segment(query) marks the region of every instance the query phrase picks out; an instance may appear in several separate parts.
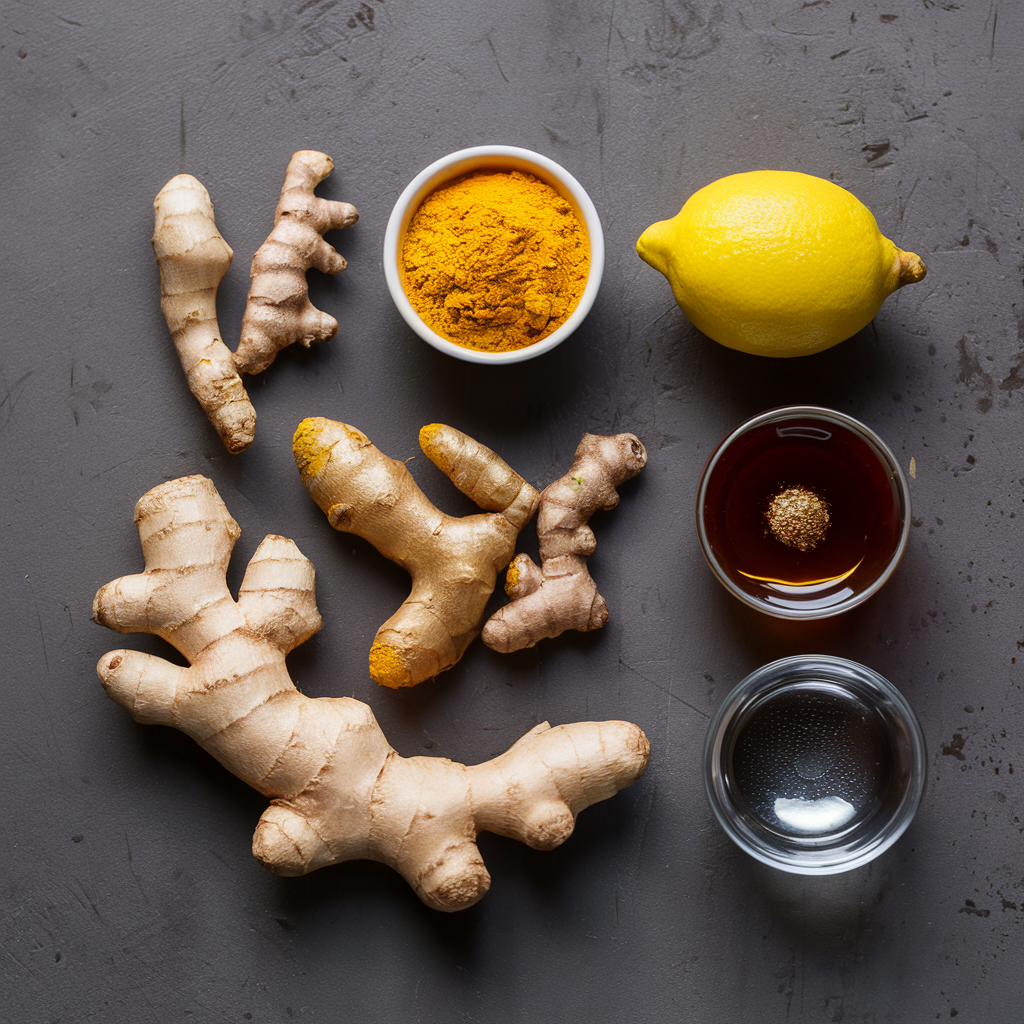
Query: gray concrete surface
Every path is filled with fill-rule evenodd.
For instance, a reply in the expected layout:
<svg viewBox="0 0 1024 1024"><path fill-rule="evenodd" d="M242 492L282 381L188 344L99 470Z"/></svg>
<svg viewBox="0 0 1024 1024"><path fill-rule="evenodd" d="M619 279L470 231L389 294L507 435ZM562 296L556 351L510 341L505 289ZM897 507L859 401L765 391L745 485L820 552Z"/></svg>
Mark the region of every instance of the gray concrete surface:
<svg viewBox="0 0 1024 1024"><path fill-rule="evenodd" d="M698 1022L1016 1023L1024 994L1022 845L1024 472L1021 244L1024 6L1004 0L830 0L445 3L341 0L126 3L4 3L2 67L0 403L4 704L0 717L4 817L0 853L0 1013L8 1021ZM131 510L141 493L163 480L199 471L212 477L242 529L231 584L265 533L290 535L316 565L325 629L289 659L294 678L311 695L351 695L369 702L396 749L475 762L495 755L537 722L627 717L649 733L652 766L637 786L582 814L574 837L550 854L485 835L493 889L477 907L449 917L425 909L395 873L357 862L291 881L272 876L250 857L250 833L265 803L178 732L137 725L101 691L93 666L116 646L163 652L156 638L119 638L89 621L96 588L142 566ZM371 636L406 593L407 577L361 541L333 532L298 483L290 434L306 414L348 420L396 458L416 457L419 426L447 421L480 438L540 485L563 473L583 432L636 431L651 457L615 512L599 517L593 570L613 616L601 634L565 637L505 658L476 643L453 671L408 693L377 690L364 668ZM733 683L770 658L807 651L866 662L894 682L918 710L930 747L928 791L917 819L900 843L867 869L829 880L798 879L763 868L731 846L707 811L698 767L708 717ZM459 364L428 348L402 323L385 290L380 253L387 216L402 187L427 163L455 149L488 141L531 147L561 162L588 188L604 220L610 258L598 303L580 332L544 359L499 370ZM872 425L915 473L911 543L897 574L870 603L836 621L790 626L745 610L712 579L697 548L692 509L698 474L717 440L748 415L790 401L832 405ZM889 299L872 325L837 348L797 362L760 360L717 347L686 323L662 278L635 257L636 236L717 176L763 166L830 176L866 202L888 235L927 260L927 280ZM341 278L313 282L315 299L342 322L336 341L287 354L251 386L260 429L249 453L228 457L187 392L161 317L151 242L153 196L172 174L189 170L207 185L236 261L220 292L221 325L233 343L248 287L247 261L268 232L286 161L300 147L326 150L338 167L321 194L354 202L362 218L336 240L351 266ZM466 504L421 456L409 465L433 499L453 513Z"/></svg>

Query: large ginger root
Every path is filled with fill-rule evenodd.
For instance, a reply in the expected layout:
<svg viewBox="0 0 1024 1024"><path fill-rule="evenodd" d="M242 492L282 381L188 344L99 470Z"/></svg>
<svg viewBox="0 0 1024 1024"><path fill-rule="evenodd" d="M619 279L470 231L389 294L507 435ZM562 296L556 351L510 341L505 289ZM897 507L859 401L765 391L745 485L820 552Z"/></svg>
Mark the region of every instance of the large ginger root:
<svg viewBox="0 0 1024 1024"><path fill-rule="evenodd" d="M190 388L229 452L239 453L253 442L256 416L234 364L232 354L221 338L216 314L216 295L219 284L234 254L216 228L212 203L205 187L192 175L182 174L171 179L154 198L155 226L152 242L161 276L161 306Z"/></svg>
<svg viewBox="0 0 1024 1024"><path fill-rule="evenodd" d="M584 434L569 472L541 491L537 525L541 563L540 569L527 554L518 554L508 569L505 591L513 601L491 616L482 630L484 643L503 654L533 646L541 639L558 636L567 629L586 631L599 629L608 621L608 608L588 570L585 559L595 551L596 540L587 520L599 509L610 510L618 504L617 487L640 472L646 464L646 451L636 435L625 433L609 437Z"/></svg>
<svg viewBox="0 0 1024 1024"><path fill-rule="evenodd" d="M538 725L496 759L471 768L442 758L403 758L388 744L368 706L352 698L308 698L298 692L288 674L284 656L322 626L315 599L313 566L289 539L268 535L249 563L236 603L226 587L225 572L239 530L210 480L194 475L159 485L141 498L134 511L146 564L144 573L115 580L99 590L93 606L96 621L120 632L149 632L166 639L188 660L188 669L143 653L119 649L100 658L97 671L108 694L142 723L170 725L185 732L237 776L271 800L254 834L253 852L271 871L292 876L351 859L380 860L401 873L427 905L446 912L471 906L487 891L491 880L474 841L483 829L520 840L537 849L553 849L571 834L578 811L634 782L646 768L649 746L641 729L623 722Z"/></svg>
<svg viewBox="0 0 1024 1024"><path fill-rule="evenodd" d="M334 528L364 537L382 554L404 567L412 577L412 592L400 608L378 631L370 652L370 675L379 683L390 687L413 686L453 666L480 631L485 606L495 586L497 575L514 553L517 535L535 511L538 492L489 449L454 428L435 423L420 431L420 444L426 455L470 498L489 513L456 518L439 511L422 492L403 463L383 455L362 432L350 426L322 418L310 418L301 422L293 439L293 452L305 485Z"/></svg>
<svg viewBox="0 0 1024 1024"><path fill-rule="evenodd" d="M347 203L322 199L314 196L314 188L332 172L334 164L328 155L314 151L299 151L290 160L275 215L274 229L252 259L252 279L234 363L239 371L255 375L268 367L281 349L297 342L308 348L311 343L333 339L339 326L335 318L315 308L309 300L306 273L311 267L328 274L338 274L348 264L322 236L326 231L350 226L359 218L355 207Z"/></svg>

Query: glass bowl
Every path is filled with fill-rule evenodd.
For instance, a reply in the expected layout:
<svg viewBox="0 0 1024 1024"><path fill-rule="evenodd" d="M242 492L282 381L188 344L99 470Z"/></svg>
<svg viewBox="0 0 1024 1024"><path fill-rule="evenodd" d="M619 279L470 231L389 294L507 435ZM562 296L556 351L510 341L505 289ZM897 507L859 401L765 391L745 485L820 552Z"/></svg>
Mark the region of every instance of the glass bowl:
<svg viewBox="0 0 1024 1024"><path fill-rule="evenodd" d="M892 452L873 431L848 415L817 406L791 406L763 412L740 425L721 442L705 466L698 488L696 514L699 543L710 568L727 590L746 604L772 616L793 619L818 619L843 613L870 598L892 574L906 549L910 526L910 493L905 477Z"/></svg>
<svg viewBox="0 0 1024 1024"><path fill-rule="evenodd" d="M908 828L923 795L927 766L925 741L915 714L900 692L877 672L855 662L828 656L806 655L782 659L757 669L732 690L714 714L707 733L704 752L704 776L708 802L719 825L740 848L762 862L787 872L810 875L833 874L857 868L885 852Z"/></svg>
<svg viewBox="0 0 1024 1024"><path fill-rule="evenodd" d="M383 261L386 280L392 298L402 317L417 335L438 350L462 360L488 364L508 364L534 358L552 350L576 330L593 306L602 280L605 258L604 237L598 213L587 192L567 170L543 155L518 147L490 145L461 150L435 161L418 174L403 191L393 209L385 233ZM399 262L407 228L420 203L438 187L471 172L486 169L524 171L547 183L568 200L588 235L590 263L588 276L580 300L564 323L550 334L533 344L512 351L486 352L459 345L436 333L417 315L404 290Z"/></svg>

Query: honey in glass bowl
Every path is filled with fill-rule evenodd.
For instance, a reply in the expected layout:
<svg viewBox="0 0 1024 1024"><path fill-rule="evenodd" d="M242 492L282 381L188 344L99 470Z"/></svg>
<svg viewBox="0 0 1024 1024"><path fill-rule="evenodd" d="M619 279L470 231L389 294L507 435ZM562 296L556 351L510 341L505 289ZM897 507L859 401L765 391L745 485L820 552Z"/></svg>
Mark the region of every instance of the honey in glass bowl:
<svg viewBox="0 0 1024 1024"><path fill-rule="evenodd" d="M698 489L697 516L699 540L710 567L729 591L749 605L774 616L790 618L822 618L848 610L874 594L895 568L905 548L909 529L909 491L904 477L890 450L871 430L849 416L820 407L800 406L768 411L742 424L719 445L706 466Z"/></svg>

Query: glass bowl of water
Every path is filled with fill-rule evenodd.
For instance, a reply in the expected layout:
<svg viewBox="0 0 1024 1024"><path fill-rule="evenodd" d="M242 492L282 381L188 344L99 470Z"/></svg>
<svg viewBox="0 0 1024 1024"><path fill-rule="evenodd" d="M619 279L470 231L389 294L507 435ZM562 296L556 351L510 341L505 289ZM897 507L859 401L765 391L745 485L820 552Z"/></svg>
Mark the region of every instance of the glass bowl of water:
<svg viewBox="0 0 1024 1024"><path fill-rule="evenodd" d="M923 734L913 710L897 689L879 674L858 663L830 656L804 655L779 660L757 669L730 692L711 720L705 745L704 764L706 791L713 814L728 836L752 857L783 871L811 875L833 874L857 868L886 851L907 829L922 798L926 775L926 750Z"/></svg>

